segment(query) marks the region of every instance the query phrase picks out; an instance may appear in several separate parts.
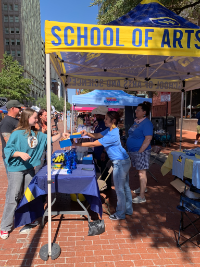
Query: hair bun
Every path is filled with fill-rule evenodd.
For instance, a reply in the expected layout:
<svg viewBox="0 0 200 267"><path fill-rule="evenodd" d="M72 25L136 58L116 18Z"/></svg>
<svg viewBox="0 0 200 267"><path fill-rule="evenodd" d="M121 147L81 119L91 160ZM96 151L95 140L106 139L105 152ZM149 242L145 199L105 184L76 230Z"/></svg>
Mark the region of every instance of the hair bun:
<svg viewBox="0 0 200 267"><path fill-rule="evenodd" d="M151 103L148 101L144 101L143 104L149 107L150 110L151 107Z"/></svg>

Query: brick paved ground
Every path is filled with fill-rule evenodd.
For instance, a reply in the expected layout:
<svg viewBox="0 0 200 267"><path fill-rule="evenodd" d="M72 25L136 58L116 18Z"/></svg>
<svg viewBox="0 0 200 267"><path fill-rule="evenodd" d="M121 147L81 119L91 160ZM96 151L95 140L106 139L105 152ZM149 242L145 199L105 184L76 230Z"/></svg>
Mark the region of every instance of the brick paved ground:
<svg viewBox="0 0 200 267"><path fill-rule="evenodd" d="M39 256L39 251L42 246L47 243L47 222L43 230L39 225L28 234L19 234L19 229L15 229L7 240L0 240L0 266L43 266L90 267L121 267L144 266L200 266L200 249L189 243L180 250L176 247L175 236L175 232L178 230L180 215L176 208L179 201L179 193L169 184L173 179L171 173L162 178L159 165L154 165L151 169L158 179L158 183L154 181L151 177L148 177L148 192L146 195L147 202L142 204L134 204L134 212L132 216L127 216L126 220L116 221L109 220L108 215L103 214L103 219L105 220L106 232L100 236L88 237L87 234L88 229L87 220L80 218L80 216L71 216L67 215L54 217L52 223L52 237L54 241L60 245L62 251L60 257L54 261L50 259L46 262L42 261ZM2 215L7 185L7 181L4 166L1 158L0 163L0 182L1 186L0 201L0 216ZM116 204L116 195L113 187L111 191L105 195L109 200L111 204L111 210L114 211ZM133 177L135 172L132 168L130 171L130 181L131 189L137 188L139 184L138 177ZM192 139L195 133L187 134L185 132L183 137ZM190 140L185 142L190 148ZM55 144L54 149L58 148L58 144ZM72 205L70 199L68 205ZM60 129L62 127L59 122Z"/></svg>

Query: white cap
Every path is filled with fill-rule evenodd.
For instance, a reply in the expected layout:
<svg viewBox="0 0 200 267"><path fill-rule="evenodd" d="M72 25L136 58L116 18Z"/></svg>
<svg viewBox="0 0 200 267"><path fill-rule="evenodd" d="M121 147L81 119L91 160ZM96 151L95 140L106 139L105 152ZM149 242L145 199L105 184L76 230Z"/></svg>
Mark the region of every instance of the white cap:
<svg viewBox="0 0 200 267"><path fill-rule="evenodd" d="M106 115L108 111L108 108L105 106L100 106L98 107L93 110L92 109L92 114Z"/></svg>

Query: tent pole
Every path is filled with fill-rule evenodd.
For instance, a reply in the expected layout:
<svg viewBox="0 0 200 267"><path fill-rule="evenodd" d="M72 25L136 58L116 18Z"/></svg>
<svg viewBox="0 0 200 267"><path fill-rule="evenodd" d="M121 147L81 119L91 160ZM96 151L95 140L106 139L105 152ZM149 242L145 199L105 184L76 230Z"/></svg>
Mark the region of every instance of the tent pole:
<svg viewBox="0 0 200 267"><path fill-rule="evenodd" d="M187 117L187 92L185 90L185 120Z"/></svg>
<svg viewBox="0 0 200 267"><path fill-rule="evenodd" d="M63 118L64 133L66 133L66 93L67 87L64 87L63 89L64 103Z"/></svg>
<svg viewBox="0 0 200 267"><path fill-rule="evenodd" d="M183 112L184 98L184 89L182 89L181 98L181 121L180 136L180 152L181 150L182 136L182 132L183 118Z"/></svg>
<svg viewBox="0 0 200 267"><path fill-rule="evenodd" d="M51 133L51 112L49 112L51 109L51 101L50 97L51 93L50 88L50 56L48 53L46 56L46 88L47 108L47 134L47 161L48 187L48 253L50 257L51 255L51 183L48 182L51 181Z"/></svg>
<svg viewBox="0 0 200 267"><path fill-rule="evenodd" d="M72 107L71 120L71 135L73 132L72 128L73 114L74 104L72 102Z"/></svg>
<svg viewBox="0 0 200 267"><path fill-rule="evenodd" d="M190 92L190 120L192 116L191 111L192 113L192 89Z"/></svg>
<svg viewBox="0 0 200 267"><path fill-rule="evenodd" d="M51 242L52 235L51 234L52 230L51 225L51 177L51 97L50 76L50 54L46 54L46 92L47 112L47 174L48 194L48 243L41 247L39 254L41 259L45 261L47 261L50 256L52 260L54 260L59 257L59 256L61 252L59 245Z"/></svg>

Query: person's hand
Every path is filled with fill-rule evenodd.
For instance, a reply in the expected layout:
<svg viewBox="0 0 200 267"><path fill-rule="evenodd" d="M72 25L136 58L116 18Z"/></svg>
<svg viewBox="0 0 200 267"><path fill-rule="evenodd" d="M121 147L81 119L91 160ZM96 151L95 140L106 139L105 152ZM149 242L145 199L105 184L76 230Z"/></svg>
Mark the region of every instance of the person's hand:
<svg viewBox="0 0 200 267"><path fill-rule="evenodd" d="M70 138L70 134L68 133L62 133L62 138L65 139L69 139Z"/></svg>
<svg viewBox="0 0 200 267"><path fill-rule="evenodd" d="M19 151L19 156L25 161L29 160L31 158L28 153L20 152Z"/></svg>
<svg viewBox="0 0 200 267"><path fill-rule="evenodd" d="M81 136L85 136L88 135L87 131L86 130L82 130L81 132L80 130Z"/></svg>

